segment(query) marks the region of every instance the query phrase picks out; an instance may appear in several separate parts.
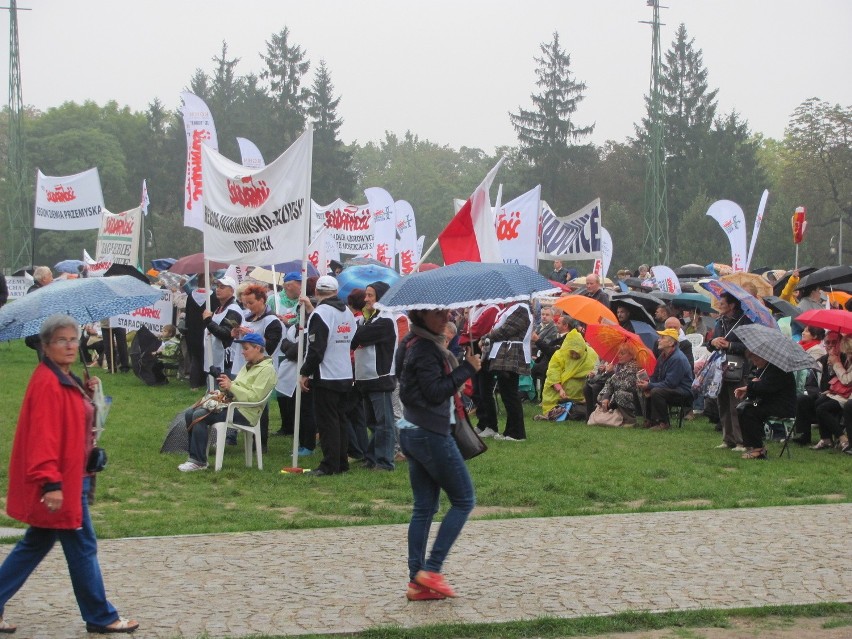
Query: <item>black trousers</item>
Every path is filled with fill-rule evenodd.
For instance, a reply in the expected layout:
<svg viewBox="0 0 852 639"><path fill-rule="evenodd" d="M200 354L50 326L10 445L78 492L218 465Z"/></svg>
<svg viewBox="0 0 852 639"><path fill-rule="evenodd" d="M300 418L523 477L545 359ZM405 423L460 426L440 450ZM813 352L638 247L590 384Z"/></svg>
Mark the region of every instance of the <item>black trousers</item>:
<svg viewBox="0 0 852 639"><path fill-rule="evenodd" d="M300 406L300 417L299 446L313 451L316 446L316 425L314 420L313 399L310 393L303 393ZM295 392L292 398L282 394L277 399L281 415L281 429L285 435L292 435L294 431L295 407Z"/></svg>
<svg viewBox="0 0 852 639"><path fill-rule="evenodd" d="M691 393L684 393L676 389L660 388L652 388L646 400L646 417L649 421L669 424L669 414L668 409L669 405L679 405L687 401L691 401L692 397Z"/></svg>
<svg viewBox="0 0 852 639"><path fill-rule="evenodd" d="M817 422L816 411L816 400L820 395L815 394L797 395L794 431L795 435L802 441L806 443L811 441L811 436L812 424Z"/></svg>
<svg viewBox="0 0 852 639"><path fill-rule="evenodd" d="M310 392L313 396L314 411L323 457L318 468L327 473L334 474L345 472L349 470L347 454L348 444L348 439L344 415L348 407L348 392L340 392L322 387L312 387Z"/></svg>
<svg viewBox="0 0 852 639"><path fill-rule="evenodd" d="M482 428L489 428L499 433L497 421L497 407L494 392L495 387L499 390L507 415L506 425L503 435L517 439L525 439L526 437L522 403L518 394L519 374L505 371L490 371L489 362L483 364L479 374L481 401L477 410L478 426ZM483 371L488 371L483 376Z"/></svg>
<svg viewBox="0 0 852 639"><path fill-rule="evenodd" d="M110 372L114 373L116 369L125 372L130 371L127 342L127 332L125 328L109 328L103 330L103 338L106 345L104 349L104 353Z"/></svg>
<svg viewBox="0 0 852 639"><path fill-rule="evenodd" d="M835 400L824 395L820 395L815 402L815 411L821 439L830 439L839 437L843 431L843 427L841 423L841 419L843 415L843 407Z"/></svg>
<svg viewBox="0 0 852 639"><path fill-rule="evenodd" d="M750 403L739 413L739 422L742 434L743 446L750 448L763 448L764 424L767 418L772 417L784 417L773 413L772 406L766 406L761 403L756 406Z"/></svg>

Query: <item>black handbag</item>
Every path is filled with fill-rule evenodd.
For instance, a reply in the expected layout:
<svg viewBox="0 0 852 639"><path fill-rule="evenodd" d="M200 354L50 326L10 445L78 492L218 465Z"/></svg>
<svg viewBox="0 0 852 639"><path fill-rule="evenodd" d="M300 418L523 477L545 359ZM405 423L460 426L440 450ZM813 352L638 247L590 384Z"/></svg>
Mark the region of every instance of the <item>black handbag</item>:
<svg viewBox="0 0 852 639"><path fill-rule="evenodd" d="M87 460L86 471L88 473L96 473L100 472L106 468L108 459L105 451L102 447L95 446L91 450Z"/></svg>
<svg viewBox="0 0 852 639"><path fill-rule="evenodd" d="M487 451L488 447L476 432L470 422L464 409L458 394L453 398L456 406L456 419L451 431L453 437L462 456L466 460L471 459Z"/></svg>
<svg viewBox="0 0 852 639"><path fill-rule="evenodd" d="M731 353L727 353L725 364L723 368L723 382L740 383L744 381L744 376L746 365L746 360L744 356Z"/></svg>

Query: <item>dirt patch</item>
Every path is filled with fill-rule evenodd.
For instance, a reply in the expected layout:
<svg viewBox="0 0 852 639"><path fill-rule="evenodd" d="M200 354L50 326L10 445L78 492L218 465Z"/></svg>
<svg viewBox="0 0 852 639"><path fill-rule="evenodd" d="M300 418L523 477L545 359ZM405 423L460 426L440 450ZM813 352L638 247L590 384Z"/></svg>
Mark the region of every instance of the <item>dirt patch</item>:
<svg viewBox="0 0 852 639"><path fill-rule="evenodd" d="M642 507L647 503L647 499L640 499L636 500L624 502L623 503L624 506L631 509L638 509Z"/></svg>
<svg viewBox="0 0 852 639"><path fill-rule="evenodd" d="M684 500L671 503L675 506L702 507L707 507L712 506L713 502L709 500L703 499L693 499L691 500Z"/></svg>
<svg viewBox="0 0 852 639"><path fill-rule="evenodd" d="M525 507L509 507L487 506L475 506L469 518L477 518L505 514L521 514L531 512L533 508Z"/></svg>
<svg viewBox="0 0 852 639"><path fill-rule="evenodd" d="M843 501L847 498L845 494L828 494L819 496L819 498L829 501Z"/></svg>

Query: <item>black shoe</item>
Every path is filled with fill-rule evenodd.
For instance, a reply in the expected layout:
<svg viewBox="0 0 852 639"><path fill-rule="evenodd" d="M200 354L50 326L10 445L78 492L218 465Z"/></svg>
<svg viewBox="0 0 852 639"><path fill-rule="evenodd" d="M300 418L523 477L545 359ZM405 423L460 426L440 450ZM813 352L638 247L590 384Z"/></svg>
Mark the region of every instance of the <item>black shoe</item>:
<svg viewBox="0 0 852 639"><path fill-rule="evenodd" d="M330 476L334 474L330 472L320 468L316 468L318 469L313 470L310 472L310 476L315 476L319 477L326 476Z"/></svg>
<svg viewBox="0 0 852 639"><path fill-rule="evenodd" d="M789 439L790 443L794 443L803 446L807 446L811 445L811 439L812 438L800 435L798 436L794 436Z"/></svg>

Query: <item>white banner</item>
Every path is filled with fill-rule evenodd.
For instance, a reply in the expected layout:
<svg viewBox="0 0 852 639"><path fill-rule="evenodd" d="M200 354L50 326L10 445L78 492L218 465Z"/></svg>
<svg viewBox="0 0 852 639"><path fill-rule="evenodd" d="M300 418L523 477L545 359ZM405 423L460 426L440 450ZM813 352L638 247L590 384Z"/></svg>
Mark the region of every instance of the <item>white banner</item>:
<svg viewBox="0 0 852 639"><path fill-rule="evenodd" d="M756 217L754 223L753 231L747 257L745 269L747 271L749 270L755 247L757 238L761 227L763 217L769 194L769 190L764 190L759 205Z"/></svg>
<svg viewBox="0 0 852 639"><path fill-rule="evenodd" d="M141 207L137 207L117 214L112 214L104 208L102 222L97 242L96 253L98 262L104 261L105 256L112 256L112 263L132 265L136 268L139 264L139 245L142 221Z"/></svg>
<svg viewBox="0 0 852 639"><path fill-rule="evenodd" d="M93 168L74 175L58 177L46 176L39 170L37 176L34 225L35 229L60 230L64 231L94 229L101 225L101 214L104 209L104 200L97 168Z"/></svg>
<svg viewBox="0 0 852 639"><path fill-rule="evenodd" d="M310 183L313 135L311 129L303 134L279 157L263 169L251 170L229 160L209 147L202 146L204 224L204 252L208 259L237 264L272 264L292 260L301 260L306 248L304 242L306 227L309 221L306 197L310 191Z"/></svg>
<svg viewBox="0 0 852 639"><path fill-rule="evenodd" d="M101 256L99 260L96 260L87 266L87 271L88 277L102 277L105 273L112 265L114 262L114 258L112 254Z"/></svg>
<svg viewBox="0 0 852 639"><path fill-rule="evenodd" d="M157 335L165 326L172 323L173 311L173 293L168 290L163 290L163 297L152 305L139 308L129 313L116 316L110 318L110 328L124 328L130 331L137 330L144 326Z"/></svg>
<svg viewBox="0 0 852 639"><path fill-rule="evenodd" d="M227 277L231 277L238 285L242 284L249 276L247 273L249 267L245 265L240 265L230 264L226 270L224 275Z"/></svg>
<svg viewBox="0 0 852 639"><path fill-rule="evenodd" d="M8 290L8 300L20 298L26 295L28 289L34 284L34 279L29 274L22 276L6 276L6 282Z"/></svg>
<svg viewBox="0 0 852 639"><path fill-rule="evenodd" d="M421 254L418 242L414 212L410 203L404 200L399 200L395 202L396 218L396 228L398 236L397 248L399 257L398 270L402 275L410 274L419 260Z"/></svg>
<svg viewBox="0 0 852 639"><path fill-rule="evenodd" d="M378 187L371 187L364 190L372 216L374 236L372 249L366 257L378 260L391 268L395 268L394 264L396 253L396 213L393 199L386 190Z"/></svg>
<svg viewBox="0 0 852 639"><path fill-rule="evenodd" d="M311 236L312 240L324 226L328 228L330 236L335 240L341 254L352 255L362 255L370 252L373 245L373 219L368 205L360 206L348 203L339 198L330 204L322 206L312 201Z"/></svg>
<svg viewBox="0 0 852 639"><path fill-rule="evenodd" d="M601 275L602 280L606 277L613 255L613 244L612 239L609 233L605 228L601 227L600 231L601 235L602 270Z"/></svg>
<svg viewBox="0 0 852 639"><path fill-rule="evenodd" d="M260 151L254 143L245 138L236 137L241 155L241 162L243 166L253 169L260 169L265 167L265 162Z"/></svg>
<svg viewBox="0 0 852 639"><path fill-rule="evenodd" d="M539 259L581 260L601 258L601 224L600 199L597 199L571 215L559 218L553 212L542 200L541 226Z"/></svg>
<svg viewBox="0 0 852 639"><path fill-rule="evenodd" d="M322 276L329 273L331 260L340 262L340 253L334 238L328 231L327 227L323 227L320 232L311 243L308 248L308 259Z"/></svg>
<svg viewBox="0 0 852 639"><path fill-rule="evenodd" d="M509 263L525 265L535 270L537 266L537 252L541 185L503 205L496 211L495 224L500 253L504 263Z"/></svg>
<svg viewBox="0 0 852 639"><path fill-rule="evenodd" d="M679 279L670 267L661 265L652 267L653 279L645 281L651 281L662 291L675 294L679 294L682 292Z"/></svg>
<svg viewBox="0 0 852 639"><path fill-rule="evenodd" d="M214 150L218 151L218 144L216 131L211 112L203 100L189 92L181 92L181 98L183 102L181 109L183 116L187 142L186 174L184 200L185 204L184 213L184 225L204 231L204 218L202 206L203 189L202 184L202 146L208 146Z"/></svg>
<svg viewBox="0 0 852 639"><path fill-rule="evenodd" d="M746 270L747 255L746 250L746 232L744 215L740 206L731 200L720 200L713 203L709 208L706 214L716 220L728 237L731 253L731 266L734 272Z"/></svg>

